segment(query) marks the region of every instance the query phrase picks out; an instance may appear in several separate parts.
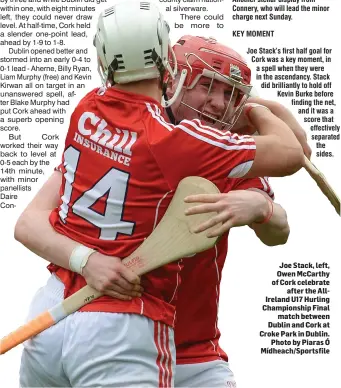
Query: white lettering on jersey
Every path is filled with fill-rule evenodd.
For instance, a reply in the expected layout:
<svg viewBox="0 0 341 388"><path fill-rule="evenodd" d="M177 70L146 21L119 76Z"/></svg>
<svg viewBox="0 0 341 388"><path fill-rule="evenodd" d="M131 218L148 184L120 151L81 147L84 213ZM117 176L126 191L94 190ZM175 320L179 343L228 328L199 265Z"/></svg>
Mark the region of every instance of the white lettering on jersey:
<svg viewBox="0 0 341 388"><path fill-rule="evenodd" d="M85 128L85 123L87 119L90 119L92 125L95 126L98 122L100 119L94 113L90 112L87 112L83 113L79 120L78 125L78 131L83 135L91 135L91 130Z"/></svg>
<svg viewBox="0 0 341 388"><path fill-rule="evenodd" d="M92 151L97 152L97 153L115 161L121 164L128 166L130 165L131 158L113 151L109 151L108 149L104 148L84 137L80 135L76 132L73 140L77 143L81 145L86 148L90 148Z"/></svg>
<svg viewBox="0 0 341 388"><path fill-rule="evenodd" d="M132 148L137 139L137 133L126 129L110 128L105 120L97 116L92 112L84 112L81 116L78 122L78 130L81 135L85 136L89 136L92 141L117 152L132 156Z"/></svg>

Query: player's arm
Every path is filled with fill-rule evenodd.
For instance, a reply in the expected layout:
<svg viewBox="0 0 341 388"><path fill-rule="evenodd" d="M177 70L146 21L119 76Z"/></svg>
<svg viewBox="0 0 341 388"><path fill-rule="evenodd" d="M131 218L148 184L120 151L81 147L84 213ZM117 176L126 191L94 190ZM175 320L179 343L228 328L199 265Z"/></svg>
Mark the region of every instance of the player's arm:
<svg viewBox="0 0 341 388"><path fill-rule="evenodd" d="M260 240L265 244L271 246L285 244L288 238L290 229L288 224L285 210L278 204L274 203L270 197L264 192L255 188L246 190L233 190L223 194L191 195L184 200L189 203L199 202L202 204L191 207L186 213L187 215L204 213L209 212L217 212L218 214L206 222L199 225L195 232L199 233L205 230L221 223L221 226L218 226L207 235L211 237L222 235L232 228L247 225L253 229Z"/></svg>
<svg viewBox="0 0 341 388"><path fill-rule="evenodd" d="M249 228L253 229L258 238L266 245L271 246L281 245L286 243L288 239L290 233L290 229L287 218L287 214L284 208L280 204L276 203L265 193L258 189L247 189L251 191L256 190L259 194L264 196L269 204L271 203L272 210L268 208L267 212L263 219L267 222L254 222L249 224ZM265 211L264 206L262 211Z"/></svg>
<svg viewBox="0 0 341 388"><path fill-rule="evenodd" d="M26 208L19 218L16 224L14 234L16 240L20 242L37 255L59 266L69 269L69 258L72 251L78 244L74 241L65 237L54 230L49 221L49 217L52 210L58 206L59 202L59 190L61 182L61 174L58 172L54 172Z"/></svg>
<svg viewBox="0 0 341 388"><path fill-rule="evenodd" d="M303 149L305 155L310 159L312 151L307 141L307 135L305 130L301 126L289 109L277 102L263 99L258 97L253 97L248 99L248 102L257 103L267 107L271 110L272 113L287 124L293 132L300 143Z"/></svg>
<svg viewBox="0 0 341 388"><path fill-rule="evenodd" d="M284 176L293 174L303 166L304 162L304 155L303 150L299 142L293 132L286 123L277 117L268 109L258 105L249 110L247 115L251 123L260 135L254 137L256 145L256 154L252 165L249 171L244 177L249 178L260 176Z"/></svg>
<svg viewBox="0 0 341 388"><path fill-rule="evenodd" d="M18 220L15 227L15 239L32 251L44 259L56 265L69 269L69 259L73 250L80 244L54 230L49 221L49 217L52 210L58 207L60 198L58 194L62 179L62 173L55 171L36 195L21 215ZM83 270L83 275L88 284L95 288L99 291L116 298L123 299L131 299L132 296L139 296L142 289L139 284L140 280L135 273L124 266L119 258L104 255L98 252L91 254L86 265Z"/></svg>
<svg viewBox="0 0 341 388"><path fill-rule="evenodd" d="M304 165L304 156L302 148L291 129L280 119L273 114L268 108L257 104L248 113L249 120L259 133L259 136L242 135L226 131L221 131L203 124L198 120L183 120L177 125L168 124L162 117L157 116L164 132L161 137L162 130L154 131L157 135L153 138L153 134L150 130L150 143L151 149L163 173L169 181L175 184L185 175L198 175L214 181L218 179L233 178L253 178L261 176L285 176L293 174ZM172 168L170 168L168 157L170 150L172 157ZM153 121L151 125L158 126Z"/></svg>
<svg viewBox="0 0 341 388"><path fill-rule="evenodd" d="M236 179L231 181L231 190L244 190L255 191L264 196L267 200L268 209L266 210L263 203L262 211L265 218L262 219L267 222L254 222L249 224L249 228L253 229L258 238L266 245L271 246L285 244L289 236L290 230L285 209L280 205L274 202L274 193L267 177L259 177L251 179Z"/></svg>

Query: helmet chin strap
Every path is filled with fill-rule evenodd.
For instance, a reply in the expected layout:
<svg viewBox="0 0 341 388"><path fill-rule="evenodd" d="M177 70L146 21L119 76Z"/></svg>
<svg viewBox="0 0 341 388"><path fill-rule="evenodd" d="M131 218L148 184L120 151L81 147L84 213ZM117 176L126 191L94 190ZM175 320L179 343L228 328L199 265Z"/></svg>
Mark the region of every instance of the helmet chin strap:
<svg viewBox="0 0 341 388"><path fill-rule="evenodd" d="M173 96L170 100L166 100L163 95L161 105L166 108L170 107L176 100L178 97L181 91L186 79L187 74L187 70L185 69L183 69L181 73L181 74L177 88Z"/></svg>
<svg viewBox="0 0 341 388"><path fill-rule="evenodd" d="M167 113L169 119L172 124L177 125L178 123L176 121L175 117L171 108L172 107L166 107L165 109ZM164 97L167 102L168 98L166 94L164 94Z"/></svg>

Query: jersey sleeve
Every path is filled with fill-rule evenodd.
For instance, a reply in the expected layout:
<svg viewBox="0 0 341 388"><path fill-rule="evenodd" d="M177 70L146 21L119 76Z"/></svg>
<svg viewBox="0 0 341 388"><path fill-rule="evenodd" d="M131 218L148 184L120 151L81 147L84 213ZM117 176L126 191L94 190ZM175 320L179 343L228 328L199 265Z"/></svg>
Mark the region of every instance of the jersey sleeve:
<svg viewBox="0 0 341 388"><path fill-rule="evenodd" d="M160 167L168 181L174 186L183 178L187 176L200 176L215 182L229 178L243 177L250 169L253 163L255 157L256 147L254 139L250 136L243 136L226 131L225 132L202 124L199 120L183 120L177 125L173 125L166 122L164 118L155 111L154 118L158 121L159 127L158 131L163 132L162 134L152 136L151 149Z"/></svg>
<svg viewBox="0 0 341 388"><path fill-rule="evenodd" d="M273 200L275 199L274 192L269 182L269 181L268 177L255 177L257 178L245 179L241 178L233 179L231 183L233 184L230 187L231 190L245 190L253 188L256 188L261 190L267 194L269 195L269 197Z"/></svg>
<svg viewBox="0 0 341 388"><path fill-rule="evenodd" d="M54 171L60 172L60 173L64 172L62 170L63 162L60 162L56 167L55 165Z"/></svg>

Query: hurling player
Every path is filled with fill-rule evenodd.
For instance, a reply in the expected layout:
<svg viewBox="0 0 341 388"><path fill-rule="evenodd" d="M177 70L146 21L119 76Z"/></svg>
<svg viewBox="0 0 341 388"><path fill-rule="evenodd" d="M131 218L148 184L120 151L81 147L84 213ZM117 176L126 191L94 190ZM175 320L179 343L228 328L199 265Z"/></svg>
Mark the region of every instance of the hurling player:
<svg viewBox="0 0 341 388"><path fill-rule="evenodd" d="M161 101L162 82L168 72L175 76L176 60L172 69L168 61L169 27L154 5L127 1L103 12L100 17L95 42L99 60L99 69L106 87L93 90L83 98L72 114L60 171L53 174L23 214L16 227L16 237L32 250L52 263L49 267L52 275L45 287L37 292L30 309L30 318L77 291L87 283L108 295L91 303L25 344L21 367L21 386L152 386L169 386L173 385L175 353L174 339L175 303L182 265L176 263L167 265L144 276L142 282L121 264L118 258L128 256L149 235L164 213L180 180L187 175L202 176L214 182L222 192L226 189L227 180L242 177L250 178L265 175L281 176L293 173L302 166L303 154L301 146L288 126L262 106L250 106L248 117L260 136L240 136L225 130L223 134L197 120L185 120L172 125L163 117ZM233 104L218 118L212 119L227 126L235 120L234 107L241 109L245 103L250 89L237 74L238 79L234 79ZM44 218L51 208L51 197L56 205L47 222ZM35 212L37 206L44 210L39 218ZM256 222L264 222L264 213L257 216ZM173 96L182 92L181 81ZM59 197L52 190L60 186ZM230 82L229 76L224 76L222 80ZM110 297L124 295L116 300Z"/></svg>

